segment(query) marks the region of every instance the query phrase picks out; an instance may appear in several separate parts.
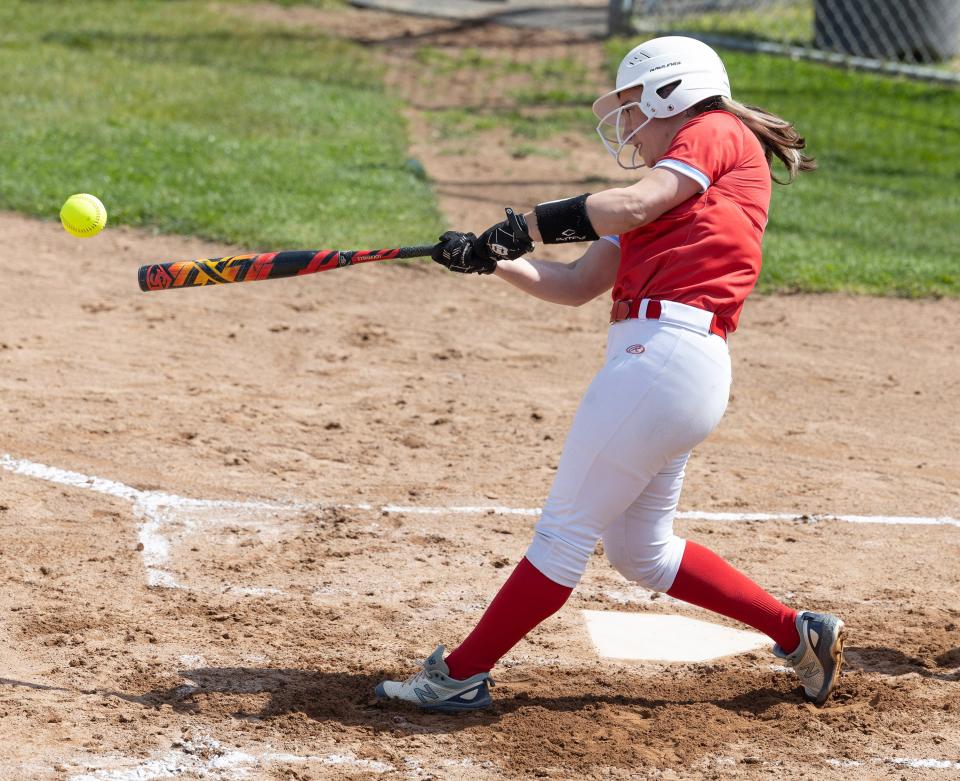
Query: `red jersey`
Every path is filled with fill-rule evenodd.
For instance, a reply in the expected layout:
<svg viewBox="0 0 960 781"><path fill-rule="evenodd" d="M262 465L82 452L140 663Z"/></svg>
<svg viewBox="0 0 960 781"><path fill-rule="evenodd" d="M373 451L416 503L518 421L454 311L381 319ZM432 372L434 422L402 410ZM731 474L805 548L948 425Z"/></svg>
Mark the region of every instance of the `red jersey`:
<svg viewBox="0 0 960 781"><path fill-rule="evenodd" d="M761 245L771 194L770 170L761 143L740 119L725 111L711 111L696 116L682 127L661 159L656 164L692 178L701 185L701 192L649 223L620 235L621 259L612 293L614 300L644 298L668 300L695 306L716 313L718 324L728 332L735 331L744 300L756 284L761 265Z"/></svg>

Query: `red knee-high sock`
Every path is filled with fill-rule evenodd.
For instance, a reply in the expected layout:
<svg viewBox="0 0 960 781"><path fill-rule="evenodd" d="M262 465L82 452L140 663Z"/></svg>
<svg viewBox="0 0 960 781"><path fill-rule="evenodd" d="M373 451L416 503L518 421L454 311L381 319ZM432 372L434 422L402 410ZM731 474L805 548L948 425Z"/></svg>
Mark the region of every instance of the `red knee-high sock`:
<svg viewBox="0 0 960 781"><path fill-rule="evenodd" d="M743 574L710 550L688 540L675 581L668 592L670 596L740 621L770 636L788 653L796 649L800 639L795 626L796 612L778 601Z"/></svg>
<svg viewBox="0 0 960 781"><path fill-rule="evenodd" d="M480 672L486 672L531 630L562 607L573 590L549 579L531 564L527 559L523 558L495 597L470 635L445 659L452 678L462 680Z"/></svg>

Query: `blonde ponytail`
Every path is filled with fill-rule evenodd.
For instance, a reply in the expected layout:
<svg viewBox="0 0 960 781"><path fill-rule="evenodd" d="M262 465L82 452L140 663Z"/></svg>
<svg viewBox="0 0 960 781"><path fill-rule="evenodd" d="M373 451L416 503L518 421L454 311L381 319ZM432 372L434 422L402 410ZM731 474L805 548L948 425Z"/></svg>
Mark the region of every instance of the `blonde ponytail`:
<svg viewBox="0 0 960 781"><path fill-rule="evenodd" d="M771 173L773 180L783 184L790 184L800 172L816 170L817 166L815 159L806 155L802 151L806 145L805 139L796 131L792 123L766 110L753 106L748 106L728 98L718 96L701 102L694 107L696 114L712 110L722 110L737 116L754 134L763 146L767 162L772 165L772 159L775 155L786 167L789 178L784 182Z"/></svg>

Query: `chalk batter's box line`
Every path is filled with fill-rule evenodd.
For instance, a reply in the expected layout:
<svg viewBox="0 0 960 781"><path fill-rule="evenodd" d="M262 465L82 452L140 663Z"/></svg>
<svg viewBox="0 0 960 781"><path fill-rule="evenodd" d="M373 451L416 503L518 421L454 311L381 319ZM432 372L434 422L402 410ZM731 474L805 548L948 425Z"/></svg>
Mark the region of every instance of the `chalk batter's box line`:
<svg viewBox="0 0 960 781"><path fill-rule="evenodd" d="M241 501L196 499L158 491L143 491L119 482L22 459L3 454L0 458L0 466L9 472L53 483L109 495L132 503L135 516L143 519L138 527L138 540L142 546L142 556L149 587L189 588L177 582L170 570L170 539L166 533L172 524L196 528L203 525L187 521L180 512L192 509L257 510L269 513L330 509L373 511L419 515L435 515L450 514L539 516L540 508L517 508L498 505L470 505L422 506L387 504L378 508L368 504L283 503L266 501ZM895 525L942 525L960 528L960 519L949 517L871 516L827 514L718 513L688 511L677 513L677 519L716 522L834 522ZM266 595L277 591L273 589L247 589L223 584L228 591Z"/></svg>

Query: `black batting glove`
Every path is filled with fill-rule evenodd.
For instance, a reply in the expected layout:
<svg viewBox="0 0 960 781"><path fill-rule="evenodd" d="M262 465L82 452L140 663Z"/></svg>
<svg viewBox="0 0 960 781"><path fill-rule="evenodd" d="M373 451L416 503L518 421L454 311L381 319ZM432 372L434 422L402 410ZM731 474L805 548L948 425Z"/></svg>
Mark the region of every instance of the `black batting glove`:
<svg viewBox="0 0 960 781"><path fill-rule="evenodd" d="M487 229L476 239L475 248L476 253L490 260L513 260L533 250L534 244L529 234L525 219L509 208L505 208L506 219Z"/></svg>
<svg viewBox="0 0 960 781"><path fill-rule="evenodd" d="M492 274L496 269L497 265L496 260L487 257L477 252L477 237L472 233L449 231L441 236L431 255L434 260L453 272L468 274L472 273L483 274Z"/></svg>

